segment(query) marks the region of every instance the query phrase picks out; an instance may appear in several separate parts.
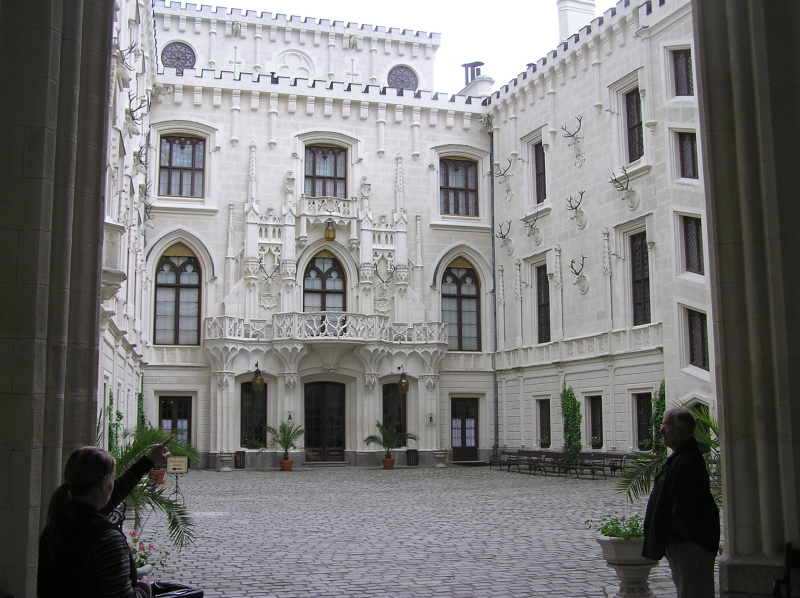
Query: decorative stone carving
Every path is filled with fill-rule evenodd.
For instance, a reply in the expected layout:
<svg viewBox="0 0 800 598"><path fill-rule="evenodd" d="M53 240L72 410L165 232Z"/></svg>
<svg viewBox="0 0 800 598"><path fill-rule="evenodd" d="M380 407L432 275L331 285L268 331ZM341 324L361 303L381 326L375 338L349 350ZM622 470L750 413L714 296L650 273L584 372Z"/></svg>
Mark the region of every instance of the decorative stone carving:
<svg viewBox="0 0 800 598"><path fill-rule="evenodd" d="M365 387L370 390L373 390L379 379L378 375L374 373L367 373L364 375Z"/></svg>
<svg viewBox="0 0 800 598"><path fill-rule="evenodd" d="M269 292L265 292L260 294L259 300L259 304L263 309L270 310L274 310L277 306L277 298L275 294Z"/></svg>

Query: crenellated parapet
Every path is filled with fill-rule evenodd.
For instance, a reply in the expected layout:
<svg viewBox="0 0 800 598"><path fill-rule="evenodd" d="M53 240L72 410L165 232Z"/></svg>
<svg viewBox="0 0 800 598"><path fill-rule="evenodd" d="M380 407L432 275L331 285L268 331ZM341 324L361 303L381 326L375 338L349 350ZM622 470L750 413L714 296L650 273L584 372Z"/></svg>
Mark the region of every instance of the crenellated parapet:
<svg viewBox="0 0 800 598"><path fill-rule="evenodd" d="M557 47L535 62L527 65L527 69L492 94L486 101L497 109L512 102L526 103L532 105L544 99L572 79L589 79L594 85L597 81L593 71L616 52L624 49L628 45L649 34L650 27L664 27L665 11L690 10L688 0L682 0L666 2L662 1L635 3L620 2L560 43ZM603 107L604 101L600 87L595 85L595 107L599 110Z"/></svg>
<svg viewBox="0 0 800 598"><path fill-rule="evenodd" d="M434 56L441 42L439 34L351 23L235 9L214 8L189 4L184 8L179 4L160 1L155 4L155 29L161 50L176 42L186 45L182 49L184 57L192 56L181 66L238 72L271 73L283 76L354 82L402 87L407 89L432 88ZM163 54L161 64L168 64L172 58Z"/></svg>

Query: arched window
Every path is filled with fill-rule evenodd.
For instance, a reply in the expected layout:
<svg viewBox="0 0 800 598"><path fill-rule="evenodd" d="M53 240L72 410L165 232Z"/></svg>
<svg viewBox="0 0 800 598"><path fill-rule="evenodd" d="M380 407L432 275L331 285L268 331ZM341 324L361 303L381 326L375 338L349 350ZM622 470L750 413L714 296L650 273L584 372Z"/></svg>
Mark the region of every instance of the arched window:
<svg viewBox="0 0 800 598"><path fill-rule="evenodd" d="M453 261L443 274L441 290L442 294L442 318L448 325L449 349L461 351L480 351L480 309L479 293L480 285L475 271L469 262L463 259L458 259Z"/></svg>
<svg viewBox="0 0 800 598"><path fill-rule="evenodd" d="M176 75L182 76L184 68L194 68L196 61L196 56L194 51L187 44L180 42L175 42L167 45L162 51L161 60L163 66L176 68Z"/></svg>
<svg viewBox="0 0 800 598"><path fill-rule="evenodd" d="M308 145L305 150L304 192L307 197L333 197L346 198L346 170L347 150L338 147L318 146Z"/></svg>
<svg viewBox="0 0 800 598"><path fill-rule="evenodd" d="M322 252L311 260L305 271L304 280L304 312L325 311L345 311L345 278L343 270L337 259L328 252Z"/></svg>
<svg viewBox="0 0 800 598"><path fill-rule="evenodd" d="M205 139L187 136L163 136L160 141L159 196L203 197L204 187L204 175Z"/></svg>
<svg viewBox="0 0 800 598"><path fill-rule="evenodd" d="M304 293L304 312L341 312L345 310L345 297L346 281L342 267L334 255L326 251L322 251L313 258L308 265L305 272L303 285ZM307 332L313 336L340 336L344 331L346 324L345 316L318 316L306 318Z"/></svg>
<svg viewBox="0 0 800 598"><path fill-rule="evenodd" d="M198 345L200 338L200 297L201 269L197 259L188 247L180 243L170 247L161 258L156 271L154 335L155 344L174 345Z"/></svg>

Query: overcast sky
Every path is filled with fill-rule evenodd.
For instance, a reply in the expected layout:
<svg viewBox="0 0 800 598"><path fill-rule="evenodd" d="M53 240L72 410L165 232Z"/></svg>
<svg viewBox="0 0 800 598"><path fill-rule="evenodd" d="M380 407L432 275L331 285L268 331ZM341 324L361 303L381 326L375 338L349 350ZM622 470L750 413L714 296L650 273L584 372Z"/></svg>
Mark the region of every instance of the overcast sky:
<svg viewBox="0 0 800 598"><path fill-rule="evenodd" d="M456 93L464 86L464 71L461 64L478 61L486 63L481 72L495 79L495 90L525 70L527 64L536 61L555 47L559 41L556 0L513 0L509 2L478 1L446 2L442 0L402 0L398 2L386 2L378 0L353 0L342 2L327 0L223 0L216 2L197 0L195 4L207 4L229 8L237 8L320 19L327 19L441 34L441 45L436 56L435 85L437 92ZM598 16L615 4L614 0L596 0Z"/></svg>

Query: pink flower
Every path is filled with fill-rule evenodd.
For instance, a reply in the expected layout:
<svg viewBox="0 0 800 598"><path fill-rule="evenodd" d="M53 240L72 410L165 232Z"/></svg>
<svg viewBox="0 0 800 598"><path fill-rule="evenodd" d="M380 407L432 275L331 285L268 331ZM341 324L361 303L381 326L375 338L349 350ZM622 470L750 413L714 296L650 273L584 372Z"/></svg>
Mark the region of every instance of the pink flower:
<svg viewBox="0 0 800 598"><path fill-rule="evenodd" d="M138 534L135 530L131 530L133 531L130 531L130 535L132 538L136 538L138 535Z"/></svg>
<svg viewBox="0 0 800 598"><path fill-rule="evenodd" d="M155 545L151 543L150 545L149 543L149 549L152 550L156 550L156 546Z"/></svg>

